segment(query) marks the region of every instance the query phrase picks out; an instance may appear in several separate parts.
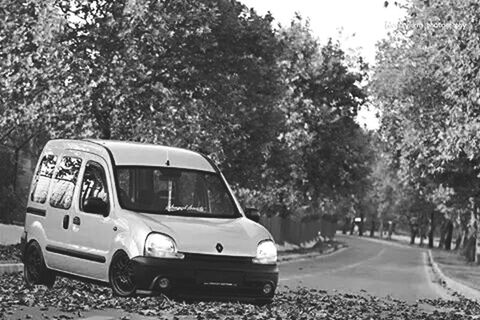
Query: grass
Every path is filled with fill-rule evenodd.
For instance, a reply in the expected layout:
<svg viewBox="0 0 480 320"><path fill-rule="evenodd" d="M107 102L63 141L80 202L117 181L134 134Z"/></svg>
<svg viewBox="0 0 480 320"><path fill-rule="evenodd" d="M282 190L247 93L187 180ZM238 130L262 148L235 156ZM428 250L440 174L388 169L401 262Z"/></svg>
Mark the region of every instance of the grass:
<svg viewBox="0 0 480 320"><path fill-rule="evenodd" d="M432 254L435 261L439 266L445 275L457 281L474 289L480 290L480 266L475 263L467 262L465 258L459 252L453 251L447 251L439 249L433 249Z"/></svg>

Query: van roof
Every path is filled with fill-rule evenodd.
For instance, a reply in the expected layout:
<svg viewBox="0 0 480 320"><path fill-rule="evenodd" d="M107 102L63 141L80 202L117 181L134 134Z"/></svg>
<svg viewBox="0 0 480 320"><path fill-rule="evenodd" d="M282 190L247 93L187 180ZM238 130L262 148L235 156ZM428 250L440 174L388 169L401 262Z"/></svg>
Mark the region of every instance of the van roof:
<svg viewBox="0 0 480 320"><path fill-rule="evenodd" d="M110 140L86 139L84 140L52 140L46 145L52 147L61 147L71 149L84 149L84 151L98 153L101 155L107 151L113 159L116 165L121 166L146 166L163 167L182 168L212 172L215 172L215 169L207 158L199 153L190 150L153 144Z"/></svg>

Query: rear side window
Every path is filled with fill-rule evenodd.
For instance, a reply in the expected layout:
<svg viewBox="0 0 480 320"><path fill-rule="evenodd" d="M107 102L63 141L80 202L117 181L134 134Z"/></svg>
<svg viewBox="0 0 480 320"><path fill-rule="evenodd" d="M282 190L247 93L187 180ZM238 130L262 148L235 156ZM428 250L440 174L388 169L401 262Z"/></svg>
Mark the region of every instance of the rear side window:
<svg viewBox="0 0 480 320"><path fill-rule="evenodd" d="M38 170L35 175L32 190L30 197L32 201L40 203L45 203L47 196L50 184L51 179L54 171L57 160L57 156L53 155L45 155L42 159Z"/></svg>
<svg viewBox="0 0 480 320"><path fill-rule="evenodd" d="M53 182L52 193L50 197L50 205L57 208L64 209L69 209L71 205L75 187L77 181L78 175L82 161L80 158L73 157L69 156L64 156L60 163Z"/></svg>

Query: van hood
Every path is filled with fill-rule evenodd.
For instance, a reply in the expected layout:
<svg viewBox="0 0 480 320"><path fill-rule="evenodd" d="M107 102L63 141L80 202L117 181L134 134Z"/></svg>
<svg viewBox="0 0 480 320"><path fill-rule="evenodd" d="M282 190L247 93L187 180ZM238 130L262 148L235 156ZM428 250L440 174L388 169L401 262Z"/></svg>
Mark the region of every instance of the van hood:
<svg viewBox="0 0 480 320"><path fill-rule="evenodd" d="M140 213L142 219L152 231L162 233L172 237L175 241L179 252L215 255L236 256L255 256L258 243L263 240L272 239L268 231L262 226L244 217L233 219L205 218L179 216L157 215ZM219 243L223 249L220 253L216 248Z"/></svg>

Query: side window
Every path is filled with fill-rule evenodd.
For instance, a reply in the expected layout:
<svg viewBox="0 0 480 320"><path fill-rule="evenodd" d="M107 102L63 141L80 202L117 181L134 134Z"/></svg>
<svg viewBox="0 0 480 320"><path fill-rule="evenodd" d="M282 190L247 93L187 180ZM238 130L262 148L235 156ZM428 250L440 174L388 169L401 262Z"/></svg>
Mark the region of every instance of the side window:
<svg viewBox="0 0 480 320"><path fill-rule="evenodd" d="M53 155L45 155L42 159L38 170L35 175L31 194L30 199L35 202L41 203L45 203L47 196L48 191L55 167L57 160L57 156Z"/></svg>
<svg viewBox="0 0 480 320"><path fill-rule="evenodd" d="M57 208L64 209L69 209L71 205L75 187L77 181L79 170L82 162L83 161L79 158L68 156L64 156L59 165L58 170L55 176L53 183L53 188L52 193L50 197L50 205Z"/></svg>
<svg viewBox="0 0 480 320"><path fill-rule="evenodd" d="M81 188L80 203L80 209L84 212L84 207L88 200L92 198L99 198L108 204L109 203L107 186L105 170L99 163L93 161L89 161L86 166Z"/></svg>

